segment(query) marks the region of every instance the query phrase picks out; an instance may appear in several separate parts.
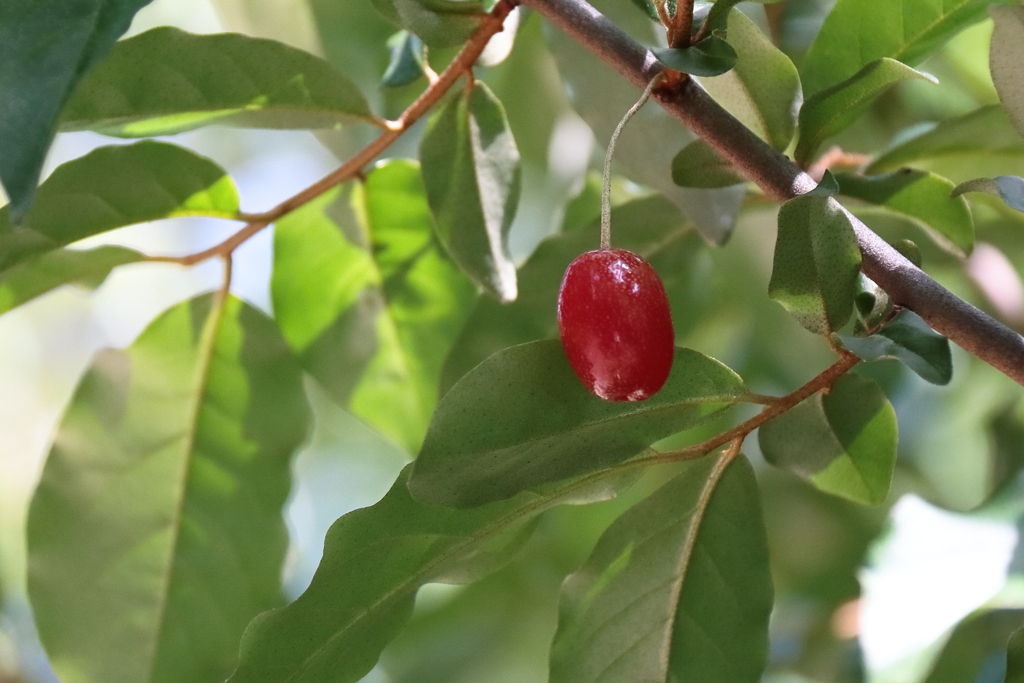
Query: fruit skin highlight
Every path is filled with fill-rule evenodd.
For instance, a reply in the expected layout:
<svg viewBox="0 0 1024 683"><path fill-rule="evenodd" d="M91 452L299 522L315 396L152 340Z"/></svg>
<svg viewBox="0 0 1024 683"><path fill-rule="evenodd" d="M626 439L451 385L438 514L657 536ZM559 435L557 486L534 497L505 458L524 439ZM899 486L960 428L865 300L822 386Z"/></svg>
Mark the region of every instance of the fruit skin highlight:
<svg viewBox="0 0 1024 683"><path fill-rule="evenodd" d="M668 299L659 276L647 262L632 252L618 249L600 249L579 255L567 268L559 291L558 320L562 343L571 366L585 387L600 398L611 401L638 401L650 397L663 386L671 368L674 352L674 336Z"/></svg>

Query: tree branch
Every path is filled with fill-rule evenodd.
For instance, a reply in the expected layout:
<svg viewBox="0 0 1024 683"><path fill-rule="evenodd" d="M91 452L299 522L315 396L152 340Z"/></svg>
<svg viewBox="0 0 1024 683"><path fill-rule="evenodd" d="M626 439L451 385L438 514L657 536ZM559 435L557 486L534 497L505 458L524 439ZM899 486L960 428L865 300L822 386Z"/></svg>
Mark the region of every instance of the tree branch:
<svg viewBox="0 0 1024 683"><path fill-rule="evenodd" d="M1024 337L952 294L905 258L848 211L863 254L862 270L899 304L916 312L932 327L969 352L988 363L1019 383L1024 384ZM791 160L768 145L727 112L691 79L684 79L672 90L655 90L654 97L661 105L776 201L783 202L814 189L816 182ZM584 0L520 0L522 4L533 8L639 88L643 88L664 67L647 48L636 42Z"/></svg>

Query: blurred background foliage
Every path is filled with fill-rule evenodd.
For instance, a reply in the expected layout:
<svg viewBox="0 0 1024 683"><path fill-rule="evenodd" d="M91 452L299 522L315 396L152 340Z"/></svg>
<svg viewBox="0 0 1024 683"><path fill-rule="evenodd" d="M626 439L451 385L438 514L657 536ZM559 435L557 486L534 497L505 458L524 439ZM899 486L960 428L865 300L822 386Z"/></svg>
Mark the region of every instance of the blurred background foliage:
<svg viewBox="0 0 1024 683"><path fill-rule="evenodd" d="M887 503L867 509L823 494L788 473L767 468L757 454L756 438L746 443L762 487L776 592L769 680L780 683L865 681L864 646L906 635L886 626L887 619L910 631L926 622L937 635L930 644L906 644L906 653L931 645L993 595L959 600L958 560L984 554L985 548L951 546L939 518L970 524L989 513L994 495L1013 489L1024 462L1024 405L1019 385L957 349L950 386L932 387L892 360L860 369L881 384L897 411L900 433L898 466ZM125 346L163 308L217 285L216 264L187 269L155 264L126 265L93 293L65 288L0 317L0 668L0 681L55 681L35 637L25 595L24 527L27 505L63 407L92 354L102 346ZM542 516L536 533L512 563L484 580L465 587L430 585L420 592L414 619L366 680L383 683L544 682L562 579L581 564L608 522L672 473L659 468L615 502L554 509ZM506 56L513 31L505 30L477 73L505 104L523 161L523 194L511 236L512 257L523 264L541 241L559 232L596 231L598 166L611 125L636 97L632 89L529 12L518 13L514 47ZM777 207L749 186L722 195L723 206L743 206L738 223L725 248L712 247L691 227L651 259L667 279L679 343L720 359L741 374L755 392L784 394L811 378L831 361L827 347L766 297ZM390 60L386 42L395 31L366 0L157 0L137 15L131 34L165 23L196 32L236 31L276 39L326 57L359 85L378 114L394 118L423 90L423 79L397 87L378 86ZM376 502L411 456L335 405L312 380L305 383L316 417L313 433L294 464L295 484L286 512L292 543L283 583L290 598L302 592L317 564L326 528L343 512ZM878 154L913 127L949 119L998 102L986 65L991 20L966 30L921 66L941 83L905 82L884 93L860 121L832 142L853 153ZM247 211L266 209L321 176L376 134L368 125L309 133L205 129L173 138L226 166L237 180ZM869 209L858 213L886 239L911 238L920 245L926 269L955 293L1023 329L1024 293L1019 276L1024 259L1023 218L996 203L972 197L979 247L966 263L934 247L903 219ZM615 189L617 240L628 242L632 223L669 219L682 228L709 218L690 206L690 220L671 204L647 199L655 186L685 204L685 191L659 185L644 166L644 132L666 123L650 106L624 137ZM958 626L929 681L1001 681L1006 637L1024 621L1020 609L979 612ZM191 253L222 240L229 227L198 219L177 219L154 226L135 226L89 240L87 245L120 244L155 253ZM790 0L774 6L740 5L798 65L831 6L830 0ZM1024 142L1013 138L997 154L945 156L918 165L960 182L979 175L1024 174ZM236 253L233 292L268 311L272 236L263 233ZM860 580L867 563L877 579L889 568L906 581L931 587L918 605L874 599L870 620ZM910 573L887 554L901 531L934 536L939 559ZM652 25L626 0L593 3L650 44L657 38ZM46 170L111 140L90 133L61 134ZM387 151L390 157L415 157L422 123ZM933 515L889 515L901 497ZM922 607L929 599L961 606L941 619ZM691 138L671 121L669 154ZM454 52L432 49L428 61L439 71ZM538 284L562 271L539 265ZM692 441L724 425L721 421L686 437ZM588 89L603 92L600 111ZM468 368L450 369L446 385Z"/></svg>

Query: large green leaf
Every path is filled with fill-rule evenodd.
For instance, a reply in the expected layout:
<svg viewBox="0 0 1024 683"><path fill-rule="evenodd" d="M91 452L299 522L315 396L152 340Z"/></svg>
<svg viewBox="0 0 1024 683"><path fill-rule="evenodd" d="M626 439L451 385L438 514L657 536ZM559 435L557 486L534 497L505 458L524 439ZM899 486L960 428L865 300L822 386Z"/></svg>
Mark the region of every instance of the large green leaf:
<svg viewBox="0 0 1024 683"><path fill-rule="evenodd" d="M671 373L663 388L654 397L640 402L613 403L599 399L585 389L575 375L558 340L544 340L513 347L493 355L457 382L440 401L409 481L410 490L416 499L429 504L469 507L504 499L536 486L611 466L635 455L662 438L697 425L735 403L745 390L742 380L724 365L690 349L677 349Z"/></svg>
<svg viewBox="0 0 1024 683"><path fill-rule="evenodd" d="M359 220L346 220L336 192L329 193L278 222L276 227L274 272L271 285L275 314L285 336L306 369L332 394L333 398L411 452L418 450L436 401L442 364L470 309L475 290L443 253L436 241L418 167L410 161L387 161L371 170L351 201Z"/></svg>
<svg viewBox="0 0 1024 683"><path fill-rule="evenodd" d="M290 490L290 457L307 434L308 412L299 370L271 320L235 298L219 301L211 294L180 304L159 317L127 351L101 351L82 380L66 412L32 503L28 519L29 591L40 636L58 675L68 683L222 681L236 663L238 638L252 616L280 603L280 576L288 540L281 510Z"/></svg>
<svg viewBox="0 0 1024 683"><path fill-rule="evenodd" d="M609 476L605 473L577 479L538 493L524 493L517 498L469 511L422 505L409 497L406 468L380 503L342 516L327 533L322 561L308 589L293 604L258 616L247 629L241 643L239 666L228 683L291 683L323 681L354 683L372 669L385 645L393 639L411 614L417 589L427 582L476 579L480 556L521 539L518 531L534 516L555 504L591 502L610 499L635 479L629 474ZM491 562L485 562L485 571L496 568Z"/></svg>
<svg viewBox="0 0 1024 683"><path fill-rule="evenodd" d="M951 182L935 174L913 169L906 168L890 173L874 176L863 176L851 173L836 174L842 194L876 204L909 217L924 228L940 245L959 256L967 256L974 247L974 226L971 212L964 197L952 196L955 185Z"/></svg>
<svg viewBox="0 0 1024 683"><path fill-rule="evenodd" d="M0 6L0 140L0 178L11 201L13 222L18 223L30 208L48 149L53 138L60 110L83 76L105 56L119 36L127 30L134 14L151 0L5 0Z"/></svg>
<svg viewBox="0 0 1024 683"><path fill-rule="evenodd" d="M898 82L910 79L919 79L937 83L933 76L913 69L893 59L882 58L868 64L851 77L834 86L817 92L806 100L800 110L799 119L800 134L795 153L796 160L804 165L810 162L817 149L824 140L838 133L854 122L881 92Z"/></svg>
<svg viewBox="0 0 1024 683"><path fill-rule="evenodd" d="M64 284L76 284L91 288L99 286L116 266L139 261L145 257L135 251L119 247L107 246L85 251L62 249L47 253L13 267L0 274L0 315Z"/></svg>
<svg viewBox="0 0 1024 683"><path fill-rule="evenodd" d="M1020 134L1024 137L1024 76L1021 72L1021 65L1024 58L1024 8L1018 5L1007 7L991 7L990 12L995 22L995 26L991 41L990 56L990 67L992 78L1002 104L1010 120Z"/></svg>
<svg viewBox="0 0 1024 683"><path fill-rule="evenodd" d="M420 150L424 185L440 239L454 259L471 278L500 300L506 302L516 299L517 291L515 267L508 252L508 233L518 204L521 182L520 157L501 104L484 84L478 83L470 90L464 90L449 101L427 124Z"/></svg>
<svg viewBox="0 0 1024 683"><path fill-rule="evenodd" d="M479 16L485 12L482 3L472 0L372 0L374 6L390 21L397 26L417 35L427 44L436 47L451 47L466 41L479 26Z"/></svg>
<svg viewBox="0 0 1024 683"><path fill-rule="evenodd" d="M211 161L183 148L161 142L145 141L128 146L103 147L59 166L39 189L35 206L18 227L12 225L9 207L0 208L0 273L32 257L93 235L131 224L171 217L203 215L234 219L238 212L238 197L234 183L225 171Z"/></svg>
<svg viewBox="0 0 1024 683"><path fill-rule="evenodd" d="M882 391L874 381L849 373L835 383L827 394L819 392L761 427L758 433L760 447L766 459L774 465L788 469L808 480L821 490L867 505L876 505L883 502L888 492L896 460L897 429L895 412Z"/></svg>
<svg viewBox="0 0 1024 683"><path fill-rule="evenodd" d="M61 130L93 130L110 135L137 137L172 134L214 124L273 129L305 129L338 127L342 122L373 119L365 99L351 81L320 58L274 41L235 34L193 35L172 27L159 27L116 44L107 59L85 78L61 115Z"/></svg>
<svg viewBox="0 0 1024 683"><path fill-rule="evenodd" d="M732 70L721 76L700 79L702 86L721 104L757 135L779 150L785 150L794 136L798 110L802 101L800 81L796 68L787 56L774 46L751 19L741 12L733 11L728 16L728 38L738 55L738 60Z"/></svg>
<svg viewBox="0 0 1024 683"><path fill-rule="evenodd" d="M866 337L843 337L843 345L863 359L871 361L888 358L894 358L901 361L928 382L939 385L948 384L952 377L953 368L949 340L935 332L915 313L905 310L900 313L876 333Z"/></svg>
<svg viewBox="0 0 1024 683"><path fill-rule="evenodd" d="M775 250L773 270L769 286L769 296L783 306L806 328L816 334L830 334L846 323L852 313L861 255L853 229L844 210L833 198L819 195L806 195L786 202L779 211L778 222L779 227Z"/></svg>
<svg viewBox="0 0 1024 683"><path fill-rule="evenodd" d="M868 63L879 58L887 57L914 66L938 50L951 38L965 28L985 18L985 7L992 4L1011 4L1016 0L838 0L804 58L802 74L805 92L813 94L850 77Z"/></svg>
<svg viewBox="0 0 1024 683"><path fill-rule="evenodd" d="M563 588L559 625L552 648L551 683L635 683L639 681L699 681L703 683L758 683L768 660L768 621L773 597L766 536L756 479L748 462L740 456L723 473L712 458L692 466L612 523L583 567L567 579Z"/></svg>

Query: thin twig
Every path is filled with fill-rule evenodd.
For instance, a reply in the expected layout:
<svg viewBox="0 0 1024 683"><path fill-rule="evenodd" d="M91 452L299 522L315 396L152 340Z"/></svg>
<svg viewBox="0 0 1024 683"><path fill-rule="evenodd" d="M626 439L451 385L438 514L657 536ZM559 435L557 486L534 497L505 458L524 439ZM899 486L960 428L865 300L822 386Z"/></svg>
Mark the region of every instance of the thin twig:
<svg viewBox="0 0 1024 683"><path fill-rule="evenodd" d="M675 48L685 48L690 46L693 21L694 0L677 0L676 10L672 25L670 28L669 39L669 46Z"/></svg>
<svg viewBox="0 0 1024 683"><path fill-rule="evenodd" d="M264 213L243 215L249 222L241 229L222 242L206 250L182 257L150 256L145 260L190 266L214 257L229 254L240 245L272 223L338 185L352 178L392 144L419 119L466 73L471 73L472 67L493 35L501 31L506 18L517 2L504 0L497 4L489 14L482 17L480 27L450 64L402 114L397 120L388 122L384 131L338 169Z"/></svg>

